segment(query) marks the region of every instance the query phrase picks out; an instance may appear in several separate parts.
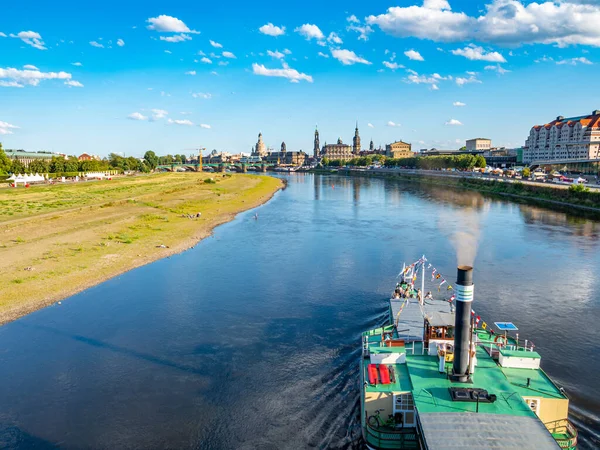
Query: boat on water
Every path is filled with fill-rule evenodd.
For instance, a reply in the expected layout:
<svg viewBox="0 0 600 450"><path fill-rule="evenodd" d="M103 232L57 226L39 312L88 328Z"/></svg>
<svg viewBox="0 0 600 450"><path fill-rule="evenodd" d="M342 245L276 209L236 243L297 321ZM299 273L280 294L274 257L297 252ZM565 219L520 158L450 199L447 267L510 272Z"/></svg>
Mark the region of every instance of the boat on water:
<svg viewBox="0 0 600 450"><path fill-rule="evenodd" d="M452 286L424 257L403 269L389 304L389 322L384 326L362 333L361 384L361 426L366 447L370 449L422 449L433 450L454 448L473 449L577 449L577 431L568 418L569 400L564 390L556 385L540 366L541 356L532 342L519 336L517 327L511 322L486 323L473 310L474 289L472 266L458 266L456 283ZM447 292L448 299L434 299L431 292L425 293L426 270L437 296Z"/></svg>
<svg viewBox="0 0 600 450"><path fill-rule="evenodd" d="M273 170L277 172L289 172L287 173L296 172L298 169L298 167L290 166L278 166L273 169Z"/></svg>

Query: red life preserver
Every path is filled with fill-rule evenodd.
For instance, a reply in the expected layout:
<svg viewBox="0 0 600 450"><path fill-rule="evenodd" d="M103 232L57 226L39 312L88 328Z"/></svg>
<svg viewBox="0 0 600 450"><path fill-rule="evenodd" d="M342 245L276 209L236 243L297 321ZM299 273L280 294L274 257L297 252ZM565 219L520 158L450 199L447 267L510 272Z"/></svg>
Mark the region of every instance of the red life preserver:
<svg viewBox="0 0 600 450"><path fill-rule="evenodd" d="M495 344L499 346L502 346L506 345L507 339L502 335L497 335L494 340ZM502 340L502 342L498 342L501 338Z"/></svg>

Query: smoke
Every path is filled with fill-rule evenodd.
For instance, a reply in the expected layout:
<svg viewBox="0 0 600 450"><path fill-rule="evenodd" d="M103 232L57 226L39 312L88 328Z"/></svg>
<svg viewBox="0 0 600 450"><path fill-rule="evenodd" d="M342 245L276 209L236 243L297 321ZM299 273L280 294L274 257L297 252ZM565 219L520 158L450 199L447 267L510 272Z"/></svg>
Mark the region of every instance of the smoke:
<svg viewBox="0 0 600 450"><path fill-rule="evenodd" d="M457 259L457 265L464 265L473 266L476 258L481 236L482 222L487 212L489 205L480 194L472 193L454 193L450 196L454 197L451 202L460 208L449 208L442 211L438 217L438 227L449 239L455 251ZM446 197L451 194L447 192Z"/></svg>

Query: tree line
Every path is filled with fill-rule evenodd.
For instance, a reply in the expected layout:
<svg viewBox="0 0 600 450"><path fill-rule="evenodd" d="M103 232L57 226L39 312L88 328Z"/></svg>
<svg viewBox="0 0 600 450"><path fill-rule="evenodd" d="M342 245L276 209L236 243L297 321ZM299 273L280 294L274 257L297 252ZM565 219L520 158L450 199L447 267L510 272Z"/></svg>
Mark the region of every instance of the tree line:
<svg viewBox="0 0 600 450"><path fill-rule="evenodd" d="M174 155L158 156L152 151L147 151L142 159L136 158L132 156L126 157L113 153L109 154L108 158L104 158L100 160L79 161L77 157L71 156L65 158L61 156L54 156L50 159L35 159L25 166L20 160L8 157L2 148L2 144L0 142L0 175L31 173L50 173L59 176L62 174L74 174L79 172L102 171L109 170L130 171L149 172L155 169L159 165L169 165L175 163L185 163L188 158L184 155Z"/></svg>
<svg viewBox="0 0 600 450"><path fill-rule="evenodd" d="M389 168L398 167L414 169L424 169L429 170L453 168L460 170L471 170L475 168L485 168L487 164L485 158L481 155L476 155L463 154L461 155L433 156L419 156L404 158L391 158L380 155L371 155L354 158L347 161L323 159L322 164L327 167L340 167L344 166L363 167L367 167L377 163Z"/></svg>

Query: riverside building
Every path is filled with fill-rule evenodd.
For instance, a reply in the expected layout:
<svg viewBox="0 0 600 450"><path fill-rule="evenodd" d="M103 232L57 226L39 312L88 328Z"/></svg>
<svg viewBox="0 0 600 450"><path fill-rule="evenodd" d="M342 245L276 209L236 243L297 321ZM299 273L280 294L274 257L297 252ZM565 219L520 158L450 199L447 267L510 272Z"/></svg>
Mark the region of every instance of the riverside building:
<svg viewBox="0 0 600 450"><path fill-rule="evenodd" d="M523 162L528 164L537 162L551 163L565 161L599 160L600 156L600 110L595 110L589 115L566 118L560 115L554 120L544 125L536 125L532 128L523 148Z"/></svg>
<svg viewBox="0 0 600 450"><path fill-rule="evenodd" d="M348 161L360 155L361 149L361 139L359 134L358 123L356 126L352 145L344 144L340 136L338 139L336 144L326 144L321 148L319 148L320 143L319 132L316 128L315 130L313 153L315 159L319 159L326 158L330 160L337 160Z"/></svg>

